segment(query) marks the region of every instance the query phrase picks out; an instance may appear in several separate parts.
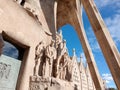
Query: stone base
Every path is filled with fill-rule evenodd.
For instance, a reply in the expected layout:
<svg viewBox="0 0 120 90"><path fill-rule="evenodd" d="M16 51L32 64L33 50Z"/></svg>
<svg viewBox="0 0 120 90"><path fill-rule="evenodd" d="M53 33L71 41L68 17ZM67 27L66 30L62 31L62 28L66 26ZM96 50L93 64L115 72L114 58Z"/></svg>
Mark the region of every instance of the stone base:
<svg viewBox="0 0 120 90"><path fill-rule="evenodd" d="M51 77L45 78L38 76L31 76L30 79L30 84L29 88L30 86L29 90L80 90L78 89L77 89L76 84L75 86L72 82L68 82L63 80L57 79L52 77L51 79Z"/></svg>

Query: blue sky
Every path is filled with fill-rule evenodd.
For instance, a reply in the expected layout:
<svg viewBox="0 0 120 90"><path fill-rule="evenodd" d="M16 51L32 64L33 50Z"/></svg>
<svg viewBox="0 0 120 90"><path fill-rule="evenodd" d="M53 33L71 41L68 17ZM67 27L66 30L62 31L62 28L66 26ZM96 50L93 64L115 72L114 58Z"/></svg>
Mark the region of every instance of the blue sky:
<svg viewBox="0 0 120 90"><path fill-rule="evenodd" d="M111 35L120 53L120 29L119 31L120 27L120 0L95 0L95 2L100 12L103 19L104 19L105 23L108 28ZM89 42L90 45L92 49L93 54L97 64L101 77L106 80L107 86L108 87L112 87L116 88L116 86L115 85L112 77L109 70L103 55L101 51L97 41L95 37L91 27L88 19L84 10L83 11L83 17L84 25ZM63 33L63 38L66 39L67 43L67 45L69 52L70 56L72 56L72 48L75 48L76 50L76 54L78 58L78 60L79 62L80 54L83 56L83 61L86 62L85 60L86 60L81 46L81 42L80 42L76 32L75 33L74 27L73 27L70 25L66 25L61 28Z"/></svg>

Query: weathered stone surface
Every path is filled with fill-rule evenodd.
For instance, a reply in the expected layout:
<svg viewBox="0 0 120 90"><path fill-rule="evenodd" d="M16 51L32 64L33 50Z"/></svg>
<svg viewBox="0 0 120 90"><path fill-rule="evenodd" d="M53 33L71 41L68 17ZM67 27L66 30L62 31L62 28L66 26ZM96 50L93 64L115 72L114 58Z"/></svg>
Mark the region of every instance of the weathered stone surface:
<svg viewBox="0 0 120 90"><path fill-rule="evenodd" d="M31 16L24 8L15 2L11 0L0 0L0 20L1 22L0 27L0 31L2 34L4 39L9 41L10 42L20 46L24 48L25 48L24 58L23 58L19 76L19 82L17 84L17 90L27 90L29 86L29 76L32 75L33 75L34 59L35 51L34 53L35 48L38 43L39 42L43 40L45 41L45 45L48 45L51 41L51 35L46 33L45 30L50 32L50 31L42 27L38 22L38 21Z"/></svg>
<svg viewBox="0 0 120 90"><path fill-rule="evenodd" d="M0 60L0 90L15 90L17 81L18 79L19 72L21 63L22 62L16 59L11 58L7 56L1 55Z"/></svg>
<svg viewBox="0 0 120 90"><path fill-rule="evenodd" d="M68 89L73 90L80 90L84 89L85 90L89 90L88 84L89 85L91 84L88 81L88 79L91 79L91 83L93 84L93 82L89 70L87 73L84 66L82 63L82 59L81 61L79 65L78 66L77 58L75 53L75 49L73 49L73 56L71 57L69 56L66 45L66 41L64 40L58 39L57 44L58 44L56 49L54 45L55 42L52 40L51 44L46 47L43 46L45 45L41 42L36 46L35 55L35 67L37 66L38 68L33 68L36 73L31 76L30 79L30 90L56 90L56 89L60 90L64 90ZM93 87L95 86L93 85L89 87L93 89L91 90L97 90ZM61 31L60 33L56 33L57 35L62 37ZM87 76L88 74L89 76L89 77ZM36 63L37 60L37 64Z"/></svg>
<svg viewBox="0 0 120 90"><path fill-rule="evenodd" d="M75 87L72 83L68 82L58 79L54 78L49 78L51 77L45 78L41 77L31 76L30 79L30 90L76 90L74 89Z"/></svg>

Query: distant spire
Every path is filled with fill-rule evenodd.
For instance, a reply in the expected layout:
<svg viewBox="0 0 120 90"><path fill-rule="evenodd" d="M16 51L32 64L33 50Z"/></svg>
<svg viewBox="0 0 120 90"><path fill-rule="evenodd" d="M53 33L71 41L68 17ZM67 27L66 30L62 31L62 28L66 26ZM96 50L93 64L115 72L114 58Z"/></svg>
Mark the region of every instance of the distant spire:
<svg viewBox="0 0 120 90"><path fill-rule="evenodd" d="M82 57L83 58L81 53L80 56L80 61L82 61Z"/></svg>
<svg viewBox="0 0 120 90"><path fill-rule="evenodd" d="M74 47L73 50L73 56L76 56L76 52Z"/></svg>
<svg viewBox="0 0 120 90"><path fill-rule="evenodd" d="M62 37L62 30L60 30L59 33Z"/></svg>
<svg viewBox="0 0 120 90"><path fill-rule="evenodd" d="M61 41L63 39L62 30L59 30L59 36L61 37Z"/></svg>

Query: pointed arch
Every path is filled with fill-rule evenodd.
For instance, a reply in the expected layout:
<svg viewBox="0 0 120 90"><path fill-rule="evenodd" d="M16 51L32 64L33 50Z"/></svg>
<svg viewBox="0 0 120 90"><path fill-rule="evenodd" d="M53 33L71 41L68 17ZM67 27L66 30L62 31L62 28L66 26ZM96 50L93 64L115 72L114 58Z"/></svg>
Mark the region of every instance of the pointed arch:
<svg viewBox="0 0 120 90"><path fill-rule="evenodd" d="M68 23L74 26L75 29L78 35L80 40L85 54L88 64L88 66L89 66L92 77L93 80L95 85L96 89L100 89L101 90L103 89L103 85L101 81L99 73L95 62L94 57L91 50L90 46L87 39L83 24L82 19L82 5L80 1L81 0L60 0L58 1L57 16L57 29L58 29L63 25L67 24Z"/></svg>

